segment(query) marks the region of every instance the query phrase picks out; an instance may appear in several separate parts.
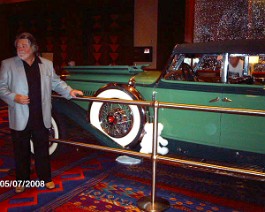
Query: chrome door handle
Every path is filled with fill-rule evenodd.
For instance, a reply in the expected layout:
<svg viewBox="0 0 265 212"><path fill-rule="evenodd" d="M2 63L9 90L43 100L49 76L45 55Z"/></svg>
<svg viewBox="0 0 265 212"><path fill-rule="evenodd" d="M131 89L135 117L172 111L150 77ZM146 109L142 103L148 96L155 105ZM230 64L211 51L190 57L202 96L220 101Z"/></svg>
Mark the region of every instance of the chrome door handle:
<svg viewBox="0 0 265 212"><path fill-rule="evenodd" d="M211 101L211 103L220 101L220 97L216 97L216 98L209 101L210 103Z"/></svg>
<svg viewBox="0 0 265 212"><path fill-rule="evenodd" d="M232 102L232 100L226 97L221 100L224 102Z"/></svg>

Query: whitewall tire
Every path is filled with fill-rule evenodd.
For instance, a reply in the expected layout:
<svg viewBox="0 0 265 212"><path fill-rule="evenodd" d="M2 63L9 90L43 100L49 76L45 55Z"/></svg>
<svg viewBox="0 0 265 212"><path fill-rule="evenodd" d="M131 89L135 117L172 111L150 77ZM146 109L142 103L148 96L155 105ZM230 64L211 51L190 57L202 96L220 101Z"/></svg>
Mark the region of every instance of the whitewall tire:
<svg viewBox="0 0 265 212"><path fill-rule="evenodd" d="M92 102L90 109L90 123L108 136L113 140L120 145L124 147L132 145L138 140L143 128L143 114L140 107L133 105L129 105L113 103L101 102ZM133 95L127 92L123 88L119 89L112 88L101 91L97 96L103 98L113 98L129 100L134 100Z"/></svg>
<svg viewBox="0 0 265 212"><path fill-rule="evenodd" d="M50 137L57 139L59 138L59 129L57 124L54 118L52 116L52 124L51 122L52 126L50 130L49 128L50 133ZM58 146L58 143L50 142L49 143L49 155L52 155L56 150ZM32 154L34 154L34 150L33 143L34 142L30 141L31 150Z"/></svg>

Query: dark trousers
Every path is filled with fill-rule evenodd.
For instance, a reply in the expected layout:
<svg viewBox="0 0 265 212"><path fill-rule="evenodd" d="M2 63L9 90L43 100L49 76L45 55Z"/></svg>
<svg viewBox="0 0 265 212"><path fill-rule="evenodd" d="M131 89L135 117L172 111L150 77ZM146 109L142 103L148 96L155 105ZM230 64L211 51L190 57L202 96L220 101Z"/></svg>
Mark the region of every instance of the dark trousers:
<svg viewBox="0 0 265 212"><path fill-rule="evenodd" d="M19 131L11 130L11 134L13 142L15 162L16 166L16 180L30 180L30 165L31 160L30 143L30 139L32 140L34 148L34 154L36 171L38 176L39 180L44 180L45 184L46 183L51 181L51 169L50 165L49 146L49 130L43 126L43 127L36 129L32 129L27 126L25 130Z"/></svg>

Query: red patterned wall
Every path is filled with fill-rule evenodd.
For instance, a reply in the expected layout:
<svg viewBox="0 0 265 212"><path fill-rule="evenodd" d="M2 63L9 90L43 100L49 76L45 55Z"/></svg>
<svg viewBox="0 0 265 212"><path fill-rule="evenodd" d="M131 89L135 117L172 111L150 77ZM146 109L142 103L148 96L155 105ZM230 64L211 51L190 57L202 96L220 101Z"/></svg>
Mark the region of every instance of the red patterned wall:
<svg viewBox="0 0 265 212"><path fill-rule="evenodd" d="M112 1L105 1L106 4L95 4L91 6L91 2L86 4L79 5L67 4L58 6L58 3L40 3L32 2L25 4L14 5L10 6L9 11L8 20L10 28L10 41L13 41L16 35L21 32L26 31L33 33L37 39L40 47L40 52L49 52L53 53L54 65L58 71L64 66L68 65L69 61L75 61L75 65L131 65L133 61L133 0L124 0L122 4L113 5ZM23 11L30 11L26 13Z"/></svg>

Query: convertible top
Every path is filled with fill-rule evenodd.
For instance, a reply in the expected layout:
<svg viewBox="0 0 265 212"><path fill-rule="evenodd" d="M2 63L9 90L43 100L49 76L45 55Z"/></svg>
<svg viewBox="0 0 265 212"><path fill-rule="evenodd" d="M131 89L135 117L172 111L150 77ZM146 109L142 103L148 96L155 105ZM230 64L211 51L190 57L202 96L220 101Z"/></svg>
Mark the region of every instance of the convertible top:
<svg viewBox="0 0 265 212"><path fill-rule="evenodd" d="M178 44L174 47L173 54L180 53L207 53L211 54L218 53L242 54L244 53L247 54L257 54L264 53L265 55L265 39L246 39L242 40L229 40L219 41L200 43Z"/></svg>

